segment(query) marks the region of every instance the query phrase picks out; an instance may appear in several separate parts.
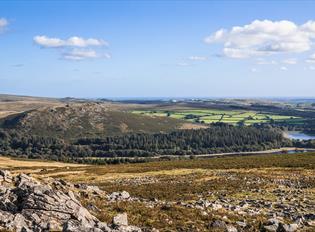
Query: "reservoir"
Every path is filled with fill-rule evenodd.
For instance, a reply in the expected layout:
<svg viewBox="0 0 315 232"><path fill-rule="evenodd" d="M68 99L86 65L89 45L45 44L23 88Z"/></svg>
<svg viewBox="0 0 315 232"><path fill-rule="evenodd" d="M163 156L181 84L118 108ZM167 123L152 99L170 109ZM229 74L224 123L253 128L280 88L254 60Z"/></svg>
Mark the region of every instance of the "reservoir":
<svg viewBox="0 0 315 232"><path fill-rule="evenodd" d="M302 140L306 140L315 139L315 135L306 134L302 132L298 131L287 131L285 134L286 137L291 139Z"/></svg>

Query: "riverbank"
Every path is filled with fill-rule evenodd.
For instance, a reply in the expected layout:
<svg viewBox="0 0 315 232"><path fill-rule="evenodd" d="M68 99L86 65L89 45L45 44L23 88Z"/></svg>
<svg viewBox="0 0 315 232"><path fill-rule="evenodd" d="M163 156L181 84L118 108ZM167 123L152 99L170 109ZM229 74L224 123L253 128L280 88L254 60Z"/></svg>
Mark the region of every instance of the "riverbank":
<svg viewBox="0 0 315 232"><path fill-rule="evenodd" d="M311 140L315 139L315 135L311 134L307 134L301 131L285 131L287 132L283 132L283 137L293 140Z"/></svg>

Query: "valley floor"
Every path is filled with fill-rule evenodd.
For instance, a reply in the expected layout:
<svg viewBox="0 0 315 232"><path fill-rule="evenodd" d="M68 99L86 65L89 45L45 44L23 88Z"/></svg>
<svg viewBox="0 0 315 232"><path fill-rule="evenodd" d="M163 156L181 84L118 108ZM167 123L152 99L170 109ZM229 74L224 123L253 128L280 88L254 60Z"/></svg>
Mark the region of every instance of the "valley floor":
<svg viewBox="0 0 315 232"><path fill-rule="evenodd" d="M130 223L145 228L155 228L161 231L226 231L228 227L232 231L259 231L263 228L267 229L283 227L292 229L296 227L296 231L315 231L315 153L307 153L303 154L273 154L214 158L210 159L176 160L133 164L94 166L37 161L21 160L16 160L0 156L0 169L8 169L15 173L23 172L30 173L36 178L42 179L49 177L60 178L75 183L84 183L98 186L109 194L113 193L113 198L109 201L102 198L96 198L87 200L82 197L82 201L93 214L103 221L110 221L114 215L120 212L127 212Z"/></svg>

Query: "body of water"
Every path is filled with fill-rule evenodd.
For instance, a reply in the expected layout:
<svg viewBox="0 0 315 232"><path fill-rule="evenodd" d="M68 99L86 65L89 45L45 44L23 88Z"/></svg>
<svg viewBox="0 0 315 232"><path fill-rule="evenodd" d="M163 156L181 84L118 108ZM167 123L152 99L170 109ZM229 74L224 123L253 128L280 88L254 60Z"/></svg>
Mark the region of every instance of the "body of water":
<svg viewBox="0 0 315 232"><path fill-rule="evenodd" d="M315 135L311 135L303 133L304 132L294 131L289 131L285 133L285 135L287 138L299 140L306 140L315 139Z"/></svg>

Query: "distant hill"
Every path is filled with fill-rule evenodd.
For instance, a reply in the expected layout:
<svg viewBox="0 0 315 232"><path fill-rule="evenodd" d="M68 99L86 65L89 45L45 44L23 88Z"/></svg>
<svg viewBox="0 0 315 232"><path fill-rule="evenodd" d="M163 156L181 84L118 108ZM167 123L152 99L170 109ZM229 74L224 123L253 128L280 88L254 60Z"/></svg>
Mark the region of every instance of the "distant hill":
<svg viewBox="0 0 315 232"><path fill-rule="evenodd" d="M182 128L187 128L187 124L180 120L166 117L152 117L133 114L126 111L116 110L107 104L97 103L72 103L55 106L45 107L10 115L0 120L0 126L5 129L14 129L35 135L43 136L56 137L67 139L82 137L106 136L119 135L131 132L145 132L149 133L166 132Z"/></svg>
<svg viewBox="0 0 315 232"><path fill-rule="evenodd" d="M0 94L0 118L3 118L9 115L20 113L26 111L37 109L42 107L55 106L59 105L61 103L58 99L50 98L39 97L23 96L14 95Z"/></svg>

